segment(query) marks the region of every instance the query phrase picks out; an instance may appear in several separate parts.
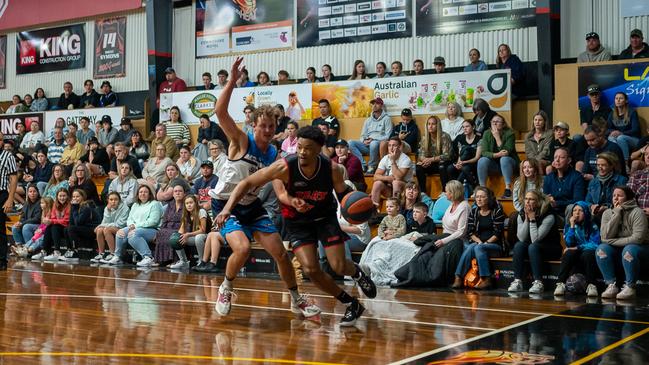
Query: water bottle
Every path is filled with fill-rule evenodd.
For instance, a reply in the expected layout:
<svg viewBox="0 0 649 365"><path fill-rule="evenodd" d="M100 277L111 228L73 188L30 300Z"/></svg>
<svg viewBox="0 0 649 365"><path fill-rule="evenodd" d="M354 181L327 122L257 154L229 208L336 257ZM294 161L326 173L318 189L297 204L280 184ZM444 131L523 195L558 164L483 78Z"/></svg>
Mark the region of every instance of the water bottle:
<svg viewBox="0 0 649 365"><path fill-rule="evenodd" d="M470 195L470 189L469 184L468 184L466 179L464 179L463 182L464 193L464 197L465 199L469 199Z"/></svg>

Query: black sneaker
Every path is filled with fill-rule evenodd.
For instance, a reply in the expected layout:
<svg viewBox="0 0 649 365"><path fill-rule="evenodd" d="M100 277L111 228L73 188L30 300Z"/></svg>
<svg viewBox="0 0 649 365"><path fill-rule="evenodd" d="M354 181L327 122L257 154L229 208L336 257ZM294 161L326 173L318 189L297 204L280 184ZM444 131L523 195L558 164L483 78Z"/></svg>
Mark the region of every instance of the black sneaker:
<svg viewBox="0 0 649 365"><path fill-rule="evenodd" d="M360 274L358 278L353 278L355 282L356 282L363 292L368 298L375 298L377 294L377 290L375 285L372 280L362 269L358 264L354 264Z"/></svg>
<svg viewBox="0 0 649 365"><path fill-rule="evenodd" d="M356 322L359 317L363 314L365 308L355 297L354 299L347 307L345 313L340 322L340 326L353 326Z"/></svg>
<svg viewBox="0 0 649 365"><path fill-rule="evenodd" d="M511 189L505 189L504 194L502 195L500 199L512 199L512 193Z"/></svg>
<svg viewBox="0 0 649 365"><path fill-rule="evenodd" d="M195 266L191 268L191 271L198 272L202 272L206 264L206 262L202 261Z"/></svg>

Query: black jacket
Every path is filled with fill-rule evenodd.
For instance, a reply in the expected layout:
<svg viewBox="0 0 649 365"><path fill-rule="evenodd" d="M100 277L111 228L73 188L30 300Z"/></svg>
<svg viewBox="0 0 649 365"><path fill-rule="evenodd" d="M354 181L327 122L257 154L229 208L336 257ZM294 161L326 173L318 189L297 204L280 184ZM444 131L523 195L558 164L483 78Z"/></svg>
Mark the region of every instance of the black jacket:
<svg viewBox="0 0 649 365"><path fill-rule="evenodd" d="M649 45L645 42L643 42L644 49L640 52L634 55L632 49L630 45L624 50L619 55L618 59L627 59L648 58L649 56Z"/></svg>
<svg viewBox="0 0 649 365"><path fill-rule="evenodd" d="M100 221L99 215L97 214L94 203L91 200L82 206L78 204L72 204L70 210L70 226L95 227L99 225Z"/></svg>
<svg viewBox="0 0 649 365"><path fill-rule="evenodd" d="M20 219L20 221L23 225L28 224L40 224L41 218L42 210L40 206L40 199L33 204L29 202L29 199L26 199L22 212Z"/></svg>

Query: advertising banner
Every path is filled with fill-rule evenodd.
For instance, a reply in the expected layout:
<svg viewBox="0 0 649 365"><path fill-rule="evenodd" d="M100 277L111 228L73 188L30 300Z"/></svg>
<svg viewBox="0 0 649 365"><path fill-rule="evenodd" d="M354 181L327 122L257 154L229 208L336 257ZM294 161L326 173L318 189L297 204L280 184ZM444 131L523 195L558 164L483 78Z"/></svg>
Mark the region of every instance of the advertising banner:
<svg viewBox="0 0 649 365"><path fill-rule="evenodd" d="M246 119L243 110L248 104L257 107L263 105L270 105L283 104L287 116L295 120L310 119L312 114L311 95L311 84L294 84L289 85L243 88L234 89L228 109L230 114L236 122L242 122ZM179 106L182 121L190 125L198 125L200 116L204 114L208 115L212 121L217 121L214 112L214 106L222 90L209 90L207 91L194 91L165 94L161 94L160 107L160 120L168 120L168 110L173 106Z"/></svg>
<svg viewBox="0 0 649 365"><path fill-rule="evenodd" d="M7 36L3 34L0 38L0 89L6 89L6 70L7 40Z"/></svg>
<svg viewBox="0 0 649 365"><path fill-rule="evenodd" d="M387 39L409 37L413 37L412 18L412 0L369 1L365 0L334 1L320 0L297 0L297 47L304 47Z"/></svg>
<svg viewBox="0 0 649 365"><path fill-rule="evenodd" d="M89 118L91 122L91 127L105 115L107 115L111 117L113 123L113 127L119 128L119 124L122 118L125 114L125 109L124 105L119 107L93 108L66 110L45 111L45 134L49 135L50 130L54 127L56 119L63 118L67 125L74 122L78 125L81 118L85 116Z"/></svg>
<svg viewBox="0 0 649 365"><path fill-rule="evenodd" d="M94 52L94 79L106 78L123 77L126 75L126 57L125 53L126 49L126 17L121 17L117 18L103 19L95 21Z"/></svg>
<svg viewBox="0 0 649 365"><path fill-rule="evenodd" d="M196 0L196 57L204 57L225 54L233 52L244 52L274 49L287 49L293 47L293 25L294 1L276 0L260 0L254 1L244 0L221 1L217 0Z"/></svg>
<svg viewBox="0 0 649 365"><path fill-rule="evenodd" d="M601 90L601 104L613 105L614 101L614 97L617 92L623 92L628 95L629 103L633 108L642 107L649 107L649 62L639 62L637 63L629 63L594 66L584 66L578 68L579 106L581 107L590 105L590 101L586 91L588 86L592 84L598 84Z"/></svg>
<svg viewBox="0 0 649 365"><path fill-rule="evenodd" d="M38 123L40 127L40 130L43 130L44 120L44 113L41 112L37 113L24 113L8 114L0 115L0 130L3 134L5 139L15 140L18 134L17 125L22 122L26 127L26 131L30 131L31 125L33 123Z"/></svg>
<svg viewBox="0 0 649 365"><path fill-rule="evenodd" d="M399 116L403 108L410 108L414 115L444 114L448 102L457 101L465 112L472 112L473 101L480 98L488 102L491 108L496 111L511 111L511 87L509 70L490 70L467 73L451 73L378 79L372 79L326 83L283 85L262 87L238 88L234 89L228 109L231 116L238 122L246 120L243 110L246 105L283 104L286 115L295 120L308 120L319 116L318 101L325 98L329 101L334 115L339 119L368 117L371 112L370 101L378 96L384 100L386 112L391 116ZM161 94L160 105L160 120L168 120L168 111L173 105L178 106L181 112L181 119L188 124L198 124L198 118L205 113L215 122L214 106L220 94L221 90L208 90Z"/></svg>
<svg viewBox="0 0 649 365"><path fill-rule="evenodd" d="M91 17L103 14L107 14L142 8L143 0L122 0L100 1L76 0L31 0L27 1L21 0L0 0L0 30L14 29L18 28L31 27L41 24L47 24L59 22L67 20Z"/></svg>
<svg viewBox="0 0 649 365"><path fill-rule="evenodd" d="M334 115L338 118L357 118L370 116L371 110L370 100L379 97L383 99L386 112L391 116L399 116L403 108L410 108L415 115L443 114L446 110L448 102L454 101L459 103L464 112L472 112L473 101L478 98L485 99L494 111L511 111L511 93L510 74L509 70L492 70L467 73L448 73L378 79L372 79L311 84L313 88L312 92L314 108L318 108L316 102L321 99L328 99ZM316 109L313 116L318 116L320 112Z"/></svg>
<svg viewBox="0 0 649 365"><path fill-rule="evenodd" d="M496 0L487 1L481 0L464 0L460 1L442 0L416 0L417 36L429 36L442 34L459 33L530 27L536 25L536 0L510 0L506 1Z"/></svg>
<svg viewBox="0 0 649 365"><path fill-rule="evenodd" d="M23 74L44 72L82 68L84 68L86 59L84 24L76 24L67 26L30 31L18 32L16 38L16 48L18 57L16 59L16 74Z"/></svg>

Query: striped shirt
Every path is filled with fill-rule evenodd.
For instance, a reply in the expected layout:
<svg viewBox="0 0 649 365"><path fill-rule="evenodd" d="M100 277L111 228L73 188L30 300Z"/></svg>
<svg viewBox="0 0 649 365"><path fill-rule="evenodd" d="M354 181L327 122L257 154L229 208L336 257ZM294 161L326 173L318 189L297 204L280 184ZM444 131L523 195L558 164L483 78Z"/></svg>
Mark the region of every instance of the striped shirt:
<svg viewBox="0 0 649 365"><path fill-rule="evenodd" d="M67 147L67 142L66 144L64 140L60 145L57 145L56 142L52 142L49 146L47 152L47 159L53 163L58 164L60 161L62 157L64 149Z"/></svg>
<svg viewBox="0 0 649 365"><path fill-rule="evenodd" d="M186 124L182 123L164 122L165 127L166 125L167 134L171 139L175 141L176 144L180 144L189 145L190 137L190 132L188 127Z"/></svg>
<svg viewBox="0 0 649 365"><path fill-rule="evenodd" d="M16 161L14 155L10 152L3 150L0 154L0 191L9 191L9 176L17 173L18 171Z"/></svg>

